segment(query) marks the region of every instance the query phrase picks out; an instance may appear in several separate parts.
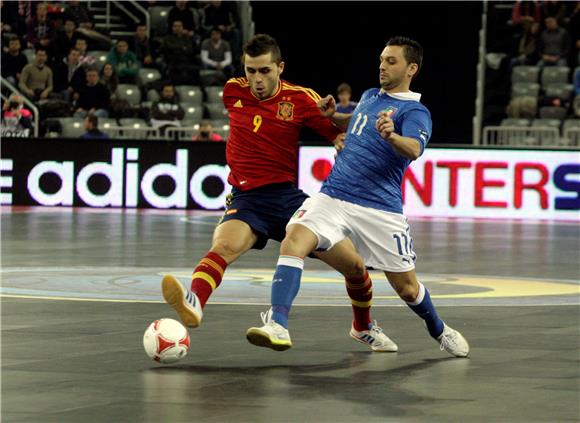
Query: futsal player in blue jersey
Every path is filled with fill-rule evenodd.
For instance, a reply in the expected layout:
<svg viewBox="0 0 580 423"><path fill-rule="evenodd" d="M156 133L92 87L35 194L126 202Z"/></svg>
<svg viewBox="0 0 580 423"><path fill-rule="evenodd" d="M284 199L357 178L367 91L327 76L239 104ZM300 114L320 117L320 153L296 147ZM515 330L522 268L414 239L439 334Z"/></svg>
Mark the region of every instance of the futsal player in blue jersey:
<svg viewBox="0 0 580 423"><path fill-rule="evenodd" d="M410 91L410 83L420 70L422 59L422 47L416 42L403 36L390 39L380 56L380 88L368 89L351 116L335 114L336 102L330 95L318 102L322 112L336 120L345 119L349 120L345 145L320 192L305 201L288 223L286 236L281 245L278 263L272 284L271 309L263 315L264 326L251 328L247 332L247 338L253 344L272 348L282 341L290 342L288 327L288 316L293 301L299 289L305 256L316 250L326 250L349 237L367 266L383 271L394 290L425 323L429 333L440 345L441 349L461 358L469 354L469 345L461 334L444 323L438 315L425 286L418 281L415 271L415 256L409 225L403 213L401 184L404 173L409 164L423 153L431 134L432 123L428 109L420 103L420 94ZM353 327L350 333L355 339L359 335Z"/></svg>

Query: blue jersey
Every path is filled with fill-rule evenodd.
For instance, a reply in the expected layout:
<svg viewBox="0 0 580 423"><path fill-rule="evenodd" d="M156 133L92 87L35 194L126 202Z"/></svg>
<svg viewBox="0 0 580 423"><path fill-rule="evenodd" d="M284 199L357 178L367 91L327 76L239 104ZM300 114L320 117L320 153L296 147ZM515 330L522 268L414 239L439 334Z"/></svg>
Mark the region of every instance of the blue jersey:
<svg viewBox="0 0 580 423"><path fill-rule="evenodd" d="M347 132L344 149L338 155L334 166L329 176L322 186L321 192L335 198L363 206L396 213L403 213L401 184L404 173L411 161L397 153L389 143L381 137L375 126L380 111L389 112L395 124L395 132L402 136L416 139L420 144L422 153L430 137L432 125L430 114L427 108L419 102L420 95L412 92L391 94L383 93L377 88L365 91L353 114Z"/></svg>

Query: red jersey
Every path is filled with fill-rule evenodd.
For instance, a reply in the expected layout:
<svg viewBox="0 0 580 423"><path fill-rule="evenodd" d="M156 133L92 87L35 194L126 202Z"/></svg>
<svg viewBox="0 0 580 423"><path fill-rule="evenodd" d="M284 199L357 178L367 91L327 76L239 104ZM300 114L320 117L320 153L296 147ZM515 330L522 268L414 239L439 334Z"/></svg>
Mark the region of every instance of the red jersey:
<svg viewBox="0 0 580 423"><path fill-rule="evenodd" d="M230 168L229 183L240 190L246 190L274 183L291 182L296 184L297 176L299 134L302 127L308 127L330 140L334 140L341 132L330 119L323 116L317 107L320 96L313 90L281 81L275 94L268 99L260 100L251 91L246 77L230 79L224 87L223 100L229 115L230 130L226 148L226 159Z"/></svg>

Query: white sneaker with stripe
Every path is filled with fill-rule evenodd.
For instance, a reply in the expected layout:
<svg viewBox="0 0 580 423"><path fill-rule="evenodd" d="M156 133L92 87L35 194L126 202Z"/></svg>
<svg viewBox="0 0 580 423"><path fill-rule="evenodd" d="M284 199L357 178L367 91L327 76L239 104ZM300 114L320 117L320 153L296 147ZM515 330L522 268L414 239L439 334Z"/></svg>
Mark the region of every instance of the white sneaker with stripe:
<svg viewBox="0 0 580 423"><path fill-rule="evenodd" d="M350 332L350 336L355 340L369 346L375 352L398 352L398 346L387 336L383 333L383 329L379 326L375 320L366 331L357 331L352 325Z"/></svg>

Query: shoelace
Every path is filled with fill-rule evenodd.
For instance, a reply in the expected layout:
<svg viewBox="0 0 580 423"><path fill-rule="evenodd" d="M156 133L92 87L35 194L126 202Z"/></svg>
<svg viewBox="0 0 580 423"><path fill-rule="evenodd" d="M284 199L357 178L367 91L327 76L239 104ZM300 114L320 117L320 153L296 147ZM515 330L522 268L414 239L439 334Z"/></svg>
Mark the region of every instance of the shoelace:
<svg viewBox="0 0 580 423"><path fill-rule="evenodd" d="M372 328L371 327L370 332L377 332L375 333L379 334L383 332L383 329L379 326L378 325L376 319L373 323Z"/></svg>
<svg viewBox="0 0 580 423"><path fill-rule="evenodd" d="M445 334L442 336L440 346L440 350L443 351L445 350L445 346L449 346L452 348L457 346L457 344L455 340L455 335L452 331L451 333Z"/></svg>

